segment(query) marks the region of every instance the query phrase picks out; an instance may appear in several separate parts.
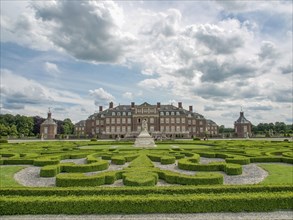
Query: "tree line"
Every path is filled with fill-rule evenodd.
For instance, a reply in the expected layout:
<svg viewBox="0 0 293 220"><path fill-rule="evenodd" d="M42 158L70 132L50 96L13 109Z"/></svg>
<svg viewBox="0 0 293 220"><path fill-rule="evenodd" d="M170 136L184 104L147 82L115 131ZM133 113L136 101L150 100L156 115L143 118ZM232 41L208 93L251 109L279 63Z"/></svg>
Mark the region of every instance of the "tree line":
<svg viewBox="0 0 293 220"><path fill-rule="evenodd" d="M293 132L293 124L286 124L283 122L278 122L272 123L260 123L257 125L252 125L252 133L256 135L263 135L270 136L282 134L286 135L287 134L292 134ZM219 133L233 133L235 132L233 128L225 128L224 124L219 127Z"/></svg>
<svg viewBox="0 0 293 220"><path fill-rule="evenodd" d="M10 136L15 137L30 137L39 136L40 134L40 128L41 124L47 119L37 116L25 116L17 114L18 115L5 114L1 114L0 117L0 137ZM54 120L57 124L57 133L60 134L68 135L73 134L74 130L74 125L69 118L67 118L62 121L63 120Z"/></svg>

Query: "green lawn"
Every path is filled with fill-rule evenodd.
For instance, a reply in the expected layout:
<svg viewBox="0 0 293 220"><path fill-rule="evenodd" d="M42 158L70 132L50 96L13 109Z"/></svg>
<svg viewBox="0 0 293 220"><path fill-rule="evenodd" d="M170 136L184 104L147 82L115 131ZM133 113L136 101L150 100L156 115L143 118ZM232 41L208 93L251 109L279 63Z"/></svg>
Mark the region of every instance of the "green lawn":
<svg viewBox="0 0 293 220"><path fill-rule="evenodd" d="M23 186L19 184L14 180L13 175L17 172L26 167L22 166L0 166L0 188L3 187L19 187Z"/></svg>
<svg viewBox="0 0 293 220"><path fill-rule="evenodd" d="M292 184L293 186L293 167L292 165L270 164L261 164L257 166L259 166L266 170L269 174L269 175L261 184L269 185L270 184Z"/></svg>

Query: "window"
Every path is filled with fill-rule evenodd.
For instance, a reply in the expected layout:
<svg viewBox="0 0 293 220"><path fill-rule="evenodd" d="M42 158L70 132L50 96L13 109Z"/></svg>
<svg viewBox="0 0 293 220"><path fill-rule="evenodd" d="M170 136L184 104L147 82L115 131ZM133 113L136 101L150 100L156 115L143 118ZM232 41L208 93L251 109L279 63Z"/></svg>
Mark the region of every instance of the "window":
<svg viewBox="0 0 293 220"><path fill-rule="evenodd" d="M121 119L119 118L116 119L117 124L120 124L121 123Z"/></svg>
<svg viewBox="0 0 293 220"><path fill-rule="evenodd" d="M203 125L203 122L201 121L198 123L201 125Z"/></svg>
<svg viewBox="0 0 293 220"><path fill-rule="evenodd" d="M185 123L185 118L181 118L181 123Z"/></svg>
<svg viewBox="0 0 293 220"><path fill-rule="evenodd" d="M180 115L180 112L178 111L177 110L176 115Z"/></svg>
<svg viewBox="0 0 293 220"><path fill-rule="evenodd" d="M203 127L200 127L200 132L203 132Z"/></svg>
<svg viewBox="0 0 293 220"><path fill-rule="evenodd" d="M126 123L126 119L124 118L121 119L123 125L124 124Z"/></svg>
<svg viewBox="0 0 293 220"><path fill-rule="evenodd" d="M117 112L117 116L120 116L122 114L119 112Z"/></svg>
<svg viewBox="0 0 293 220"><path fill-rule="evenodd" d="M115 124L115 118L111 118L111 124Z"/></svg>
<svg viewBox="0 0 293 220"><path fill-rule="evenodd" d="M176 118L176 123L180 123L180 118Z"/></svg>
<svg viewBox="0 0 293 220"><path fill-rule="evenodd" d="M160 115L163 116L164 114L164 112L160 112Z"/></svg>
<svg viewBox="0 0 293 220"><path fill-rule="evenodd" d="M137 111L137 113L141 113L142 111L142 109L138 108Z"/></svg>
<svg viewBox="0 0 293 220"><path fill-rule="evenodd" d="M154 130L154 126L150 126L150 131L153 132Z"/></svg>
<svg viewBox="0 0 293 220"><path fill-rule="evenodd" d="M122 126L122 132L126 132L126 127L124 126Z"/></svg>
<svg viewBox="0 0 293 220"><path fill-rule="evenodd" d="M171 126L171 132L175 132L175 126Z"/></svg>
<svg viewBox="0 0 293 220"><path fill-rule="evenodd" d="M176 126L176 132L180 132L180 126Z"/></svg>
<svg viewBox="0 0 293 220"><path fill-rule="evenodd" d="M126 116L126 112L123 112L122 115L125 116Z"/></svg>
<svg viewBox="0 0 293 220"><path fill-rule="evenodd" d="M244 132L247 132L247 126L243 126Z"/></svg>
<svg viewBox="0 0 293 220"><path fill-rule="evenodd" d="M176 114L173 112L171 112L171 115L174 116Z"/></svg>
<svg viewBox="0 0 293 220"><path fill-rule="evenodd" d="M96 128L96 133L99 133L99 128Z"/></svg>
<svg viewBox="0 0 293 220"><path fill-rule="evenodd" d="M115 112L112 112L112 116L115 116Z"/></svg>
<svg viewBox="0 0 293 220"><path fill-rule="evenodd" d="M171 118L171 123L175 123L175 118Z"/></svg>
<svg viewBox="0 0 293 220"><path fill-rule="evenodd" d="M164 126L160 126L160 131L163 132L164 130Z"/></svg>
<svg viewBox="0 0 293 220"><path fill-rule="evenodd" d="M104 121L101 120L100 123L100 125L104 125Z"/></svg>
<svg viewBox="0 0 293 220"><path fill-rule="evenodd" d="M48 127L44 127L44 133L47 134L48 132Z"/></svg>
<svg viewBox="0 0 293 220"><path fill-rule="evenodd" d="M144 108L143 111L143 113L148 113L148 109L146 108Z"/></svg>
<svg viewBox="0 0 293 220"><path fill-rule="evenodd" d="M166 112L166 115L169 115L169 112Z"/></svg>
<svg viewBox="0 0 293 220"><path fill-rule="evenodd" d="M120 132L120 126L118 126L117 128L116 126L116 131L119 132Z"/></svg>
<svg viewBox="0 0 293 220"><path fill-rule="evenodd" d="M131 130L131 126L127 126L127 131L130 132Z"/></svg>
<svg viewBox="0 0 293 220"><path fill-rule="evenodd" d="M127 121L128 124L132 123L131 122L131 118L128 118Z"/></svg>
<svg viewBox="0 0 293 220"><path fill-rule="evenodd" d="M110 118L106 118L106 124L109 124L110 122Z"/></svg>
<svg viewBox="0 0 293 220"><path fill-rule="evenodd" d="M106 132L110 132L110 126L106 126Z"/></svg>
<svg viewBox="0 0 293 220"><path fill-rule="evenodd" d="M111 132L115 132L115 126L111 126Z"/></svg>
<svg viewBox="0 0 293 220"><path fill-rule="evenodd" d="M169 126L166 126L165 129L166 132L169 132L170 131Z"/></svg>
<svg viewBox="0 0 293 220"><path fill-rule="evenodd" d="M154 123L154 118L150 118L150 123Z"/></svg>
<svg viewBox="0 0 293 220"><path fill-rule="evenodd" d="M99 125L99 120L96 120L96 125Z"/></svg>
<svg viewBox="0 0 293 220"><path fill-rule="evenodd" d="M166 120L166 123L170 123L170 119L168 118L164 119Z"/></svg>
<svg viewBox="0 0 293 220"><path fill-rule="evenodd" d="M128 112L128 116L131 116L131 112Z"/></svg>
<svg viewBox="0 0 293 220"><path fill-rule="evenodd" d="M164 118L160 118L160 123L164 123Z"/></svg>

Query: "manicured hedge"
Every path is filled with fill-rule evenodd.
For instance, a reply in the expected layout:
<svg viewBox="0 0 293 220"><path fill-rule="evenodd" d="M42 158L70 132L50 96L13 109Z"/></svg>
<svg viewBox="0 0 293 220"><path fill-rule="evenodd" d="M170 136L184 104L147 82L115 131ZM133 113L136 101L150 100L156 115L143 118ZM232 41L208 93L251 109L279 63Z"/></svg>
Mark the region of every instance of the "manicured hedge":
<svg viewBox="0 0 293 220"><path fill-rule="evenodd" d="M199 171L222 171L226 173L228 175L238 175L242 174L242 166L239 164L234 164L219 162L214 162L207 164L201 164L193 163L189 160L185 160L186 158L178 161L178 166L179 168L184 170Z"/></svg>
<svg viewBox="0 0 293 220"><path fill-rule="evenodd" d="M170 171L165 171L159 170L161 171L158 171L160 179L164 180L168 183L174 184L191 185L206 185L223 184L223 175L216 173L199 173L193 176L189 175L182 174Z"/></svg>
<svg viewBox="0 0 293 220"><path fill-rule="evenodd" d="M75 173L83 173L88 172L99 171L108 169L109 165L108 161L102 160L89 164L71 164L67 163L61 164L61 168L62 172Z"/></svg>
<svg viewBox="0 0 293 220"><path fill-rule="evenodd" d="M164 165L168 164L172 164L175 163L176 159L174 156L170 156L166 155L167 156L162 156L160 160L161 164L166 164Z"/></svg>
<svg viewBox="0 0 293 220"><path fill-rule="evenodd" d="M106 172L100 173L93 175L87 175L80 173L62 174L58 174L56 177L56 186L61 187L65 187L86 186L97 186L107 184L113 184L117 178L121 178L121 175L119 171L115 172Z"/></svg>
<svg viewBox="0 0 293 220"><path fill-rule="evenodd" d="M172 195L185 194L212 194L241 193L257 193L276 192L274 193L283 192L293 192L293 185L224 185L202 186L185 186L175 185L171 187L167 186L157 187L104 187L100 188L94 187L83 187L61 188L47 188L41 187L37 188L6 188L4 187L0 188L0 196L65 196L76 196L99 195L133 195L162 194L168 194ZM121 172L116 172L116 178L121 180Z"/></svg>
<svg viewBox="0 0 293 220"><path fill-rule="evenodd" d="M133 172L126 172L122 174L123 182L124 185L129 186L154 186L157 184L158 178L158 174L153 172L139 172L141 173Z"/></svg>
<svg viewBox="0 0 293 220"><path fill-rule="evenodd" d="M121 165L125 164L126 160L125 157L117 155L118 156L115 156L111 157L111 162L114 164Z"/></svg>
<svg viewBox="0 0 293 220"><path fill-rule="evenodd" d="M250 158L246 157L242 157L238 156L240 157L228 158L227 158L224 160L228 163L233 163L238 164L245 165L250 163Z"/></svg>
<svg viewBox="0 0 293 220"><path fill-rule="evenodd" d="M34 163L34 159L3 159L3 164L6 165L18 165L27 164L32 165Z"/></svg>
<svg viewBox="0 0 293 220"><path fill-rule="evenodd" d="M43 158L35 159L33 163L34 166L42 166L51 165L55 165L60 163L60 158L51 158L47 157L49 158Z"/></svg>
<svg viewBox="0 0 293 220"><path fill-rule="evenodd" d="M175 195L153 195L143 196L139 195L119 196L107 196L103 195L99 196L85 196L43 197L26 197L12 196L0 198L0 215L40 214L107 214L114 213L118 214L149 213L186 213L209 212L261 212L281 210L292 210L293 196L293 192L273 193L253 193L233 194L204 194Z"/></svg>

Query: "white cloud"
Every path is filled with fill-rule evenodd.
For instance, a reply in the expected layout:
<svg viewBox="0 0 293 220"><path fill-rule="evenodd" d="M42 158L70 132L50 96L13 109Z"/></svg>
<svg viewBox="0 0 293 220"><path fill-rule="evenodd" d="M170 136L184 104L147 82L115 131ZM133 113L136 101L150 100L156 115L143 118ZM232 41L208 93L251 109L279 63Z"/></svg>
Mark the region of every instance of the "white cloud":
<svg viewBox="0 0 293 220"><path fill-rule="evenodd" d="M94 111L94 106L91 100L81 97L77 94L64 90L59 90L51 88L44 86L38 82L16 74L9 70L5 69L1 69L1 91L2 109L3 113L8 112L16 114L21 114L28 115L28 113L37 115L41 115L47 112L48 107L52 107L65 106L68 111L56 114L59 118L66 117L71 117L76 119L82 115L85 117L81 111L72 111L71 113L69 109L76 109L82 106L89 110L87 113Z"/></svg>
<svg viewBox="0 0 293 220"><path fill-rule="evenodd" d="M122 96L124 97L124 98L132 100L134 97L133 93L131 92L125 92L125 94L124 92Z"/></svg>
<svg viewBox="0 0 293 220"><path fill-rule="evenodd" d="M58 67L55 63L47 62L44 63L44 67L46 71L46 72L54 76L55 76L60 73L60 71Z"/></svg>
<svg viewBox="0 0 293 220"><path fill-rule="evenodd" d="M73 56L78 59L89 61L107 63L122 61L126 52L135 39L131 34L121 31L121 27L124 21L122 9L116 5L118 4L111 1L51 1L47 2L33 2L33 7L36 13L37 18L45 25L49 27L49 34L46 35L51 42Z"/></svg>
<svg viewBox="0 0 293 220"><path fill-rule="evenodd" d="M115 100L114 96L107 92L102 88L100 88L93 90L89 90L89 92L90 96L94 97L95 101L95 104L96 106L103 105L111 101L114 101Z"/></svg>

